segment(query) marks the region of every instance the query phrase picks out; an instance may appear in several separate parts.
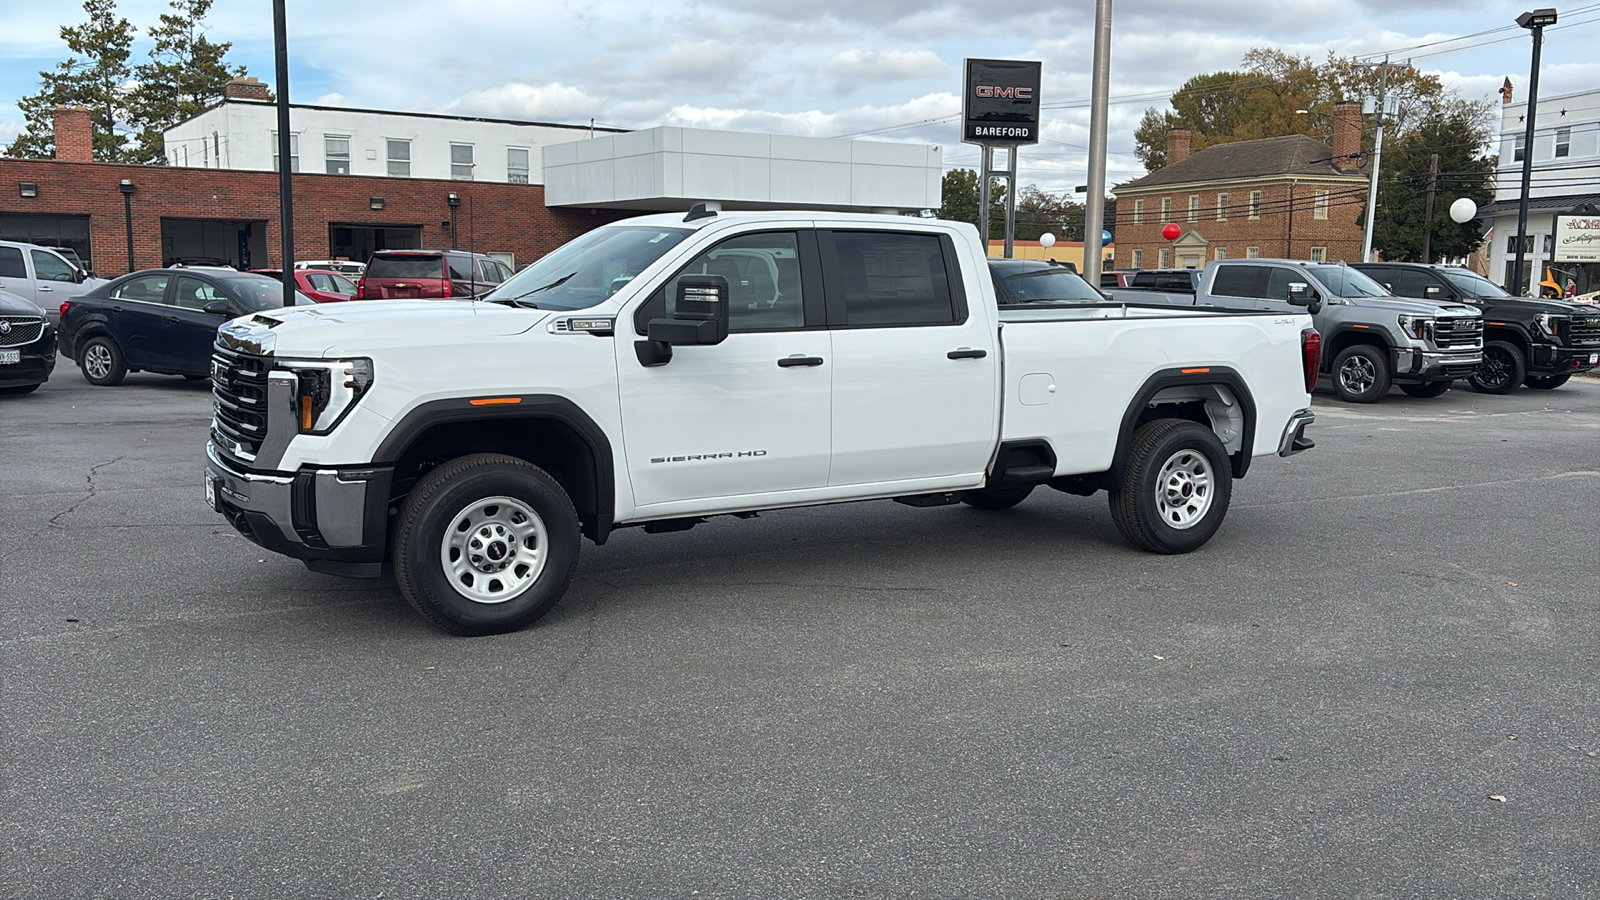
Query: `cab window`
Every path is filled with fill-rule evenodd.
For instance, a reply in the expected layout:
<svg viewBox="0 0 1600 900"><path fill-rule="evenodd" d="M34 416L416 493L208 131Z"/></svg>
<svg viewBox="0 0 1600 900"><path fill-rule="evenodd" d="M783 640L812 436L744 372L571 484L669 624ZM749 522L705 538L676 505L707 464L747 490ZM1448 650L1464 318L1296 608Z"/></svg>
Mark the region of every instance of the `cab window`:
<svg viewBox="0 0 1600 900"><path fill-rule="evenodd" d="M122 283L111 291L110 296L114 299L154 303L165 303L165 293L171 277L168 273L135 276Z"/></svg>
<svg viewBox="0 0 1600 900"><path fill-rule="evenodd" d="M646 333L649 319L673 316L679 278L685 275L722 275L729 283L729 325L731 333L802 329L806 324L798 239L794 231L742 235L723 242L692 260L642 306L635 318L638 333Z"/></svg>

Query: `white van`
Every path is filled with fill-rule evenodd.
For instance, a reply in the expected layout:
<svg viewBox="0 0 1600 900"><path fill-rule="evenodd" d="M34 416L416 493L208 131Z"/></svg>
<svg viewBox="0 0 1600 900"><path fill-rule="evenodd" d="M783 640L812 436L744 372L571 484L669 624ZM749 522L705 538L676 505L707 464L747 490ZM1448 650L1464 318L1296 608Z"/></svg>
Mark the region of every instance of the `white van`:
<svg viewBox="0 0 1600 900"><path fill-rule="evenodd" d="M0 289L19 295L32 301L42 308L53 325L59 325L61 303L84 294L105 283L107 279L89 277L83 270L54 250L33 244L0 240Z"/></svg>

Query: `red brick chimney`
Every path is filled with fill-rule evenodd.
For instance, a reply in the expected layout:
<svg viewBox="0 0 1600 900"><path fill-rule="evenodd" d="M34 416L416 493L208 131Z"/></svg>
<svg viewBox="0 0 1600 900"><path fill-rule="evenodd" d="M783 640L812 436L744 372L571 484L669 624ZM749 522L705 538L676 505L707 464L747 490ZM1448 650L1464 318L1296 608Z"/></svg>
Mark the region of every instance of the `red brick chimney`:
<svg viewBox="0 0 1600 900"><path fill-rule="evenodd" d="M54 126L55 158L60 161L81 162L93 162L93 133L91 112L86 108L79 106L57 106L54 115Z"/></svg>
<svg viewBox="0 0 1600 900"><path fill-rule="evenodd" d="M1191 141L1191 130L1184 128L1175 128L1168 131L1167 138L1166 165L1172 165L1185 159L1190 155Z"/></svg>
<svg viewBox="0 0 1600 900"><path fill-rule="evenodd" d="M262 101L266 101L270 99L267 86L254 77L237 77L230 80L224 87L224 98L231 99Z"/></svg>
<svg viewBox="0 0 1600 900"><path fill-rule="evenodd" d="M1362 148L1362 104L1348 101L1335 104L1333 109L1332 146L1333 163L1336 168L1345 171L1354 171L1361 167L1362 161L1359 155Z"/></svg>

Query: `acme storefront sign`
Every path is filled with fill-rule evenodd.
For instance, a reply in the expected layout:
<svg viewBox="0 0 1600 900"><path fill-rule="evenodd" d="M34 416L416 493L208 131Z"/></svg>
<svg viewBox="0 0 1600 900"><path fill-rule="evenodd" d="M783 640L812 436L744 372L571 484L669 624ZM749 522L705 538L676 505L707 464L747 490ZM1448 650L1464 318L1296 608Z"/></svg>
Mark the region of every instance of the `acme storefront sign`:
<svg viewBox="0 0 1600 900"><path fill-rule="evenodd" d="M1600 262L1600 216L1555 216L1553 262Z"/></svg>

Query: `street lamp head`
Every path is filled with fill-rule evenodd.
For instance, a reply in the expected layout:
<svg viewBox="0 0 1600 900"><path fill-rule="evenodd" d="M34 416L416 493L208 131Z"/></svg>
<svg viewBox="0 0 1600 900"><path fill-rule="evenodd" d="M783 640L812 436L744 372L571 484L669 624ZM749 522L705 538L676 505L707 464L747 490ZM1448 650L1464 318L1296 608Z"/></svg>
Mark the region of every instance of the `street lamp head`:
<svg viewBox="0 0 1600 900"><path fill-rule="evenodd" d="M458 207L460 204L460 199L458 194L452 191L447 194L447 202L450 207Z"/></svg>
<svg viewBox="0 0 1600 900"><path fill-rule="evenodd" d="M1524 13L1518 16L1516 20L1518 25L1526 29L1534 29L1554 25L1557 21L1557 10L1553 8L1543 8Z"/></svg>
<svg viewBox="0 0 1600 900"><path fill-rule="evenodd" d="M135 192L135 187L133 183L130 179L122 179L119 183L118 187L120 192L126 195L131 194Z"/></svg>

